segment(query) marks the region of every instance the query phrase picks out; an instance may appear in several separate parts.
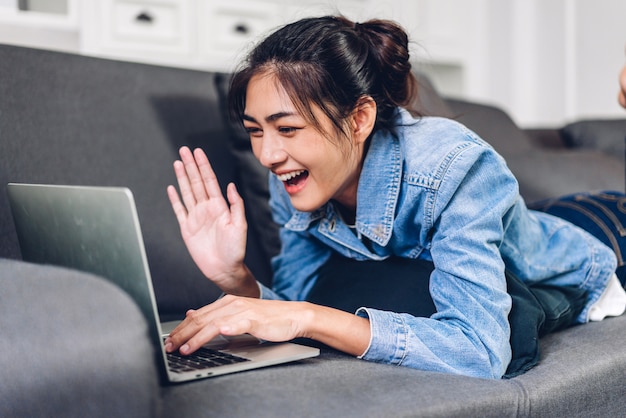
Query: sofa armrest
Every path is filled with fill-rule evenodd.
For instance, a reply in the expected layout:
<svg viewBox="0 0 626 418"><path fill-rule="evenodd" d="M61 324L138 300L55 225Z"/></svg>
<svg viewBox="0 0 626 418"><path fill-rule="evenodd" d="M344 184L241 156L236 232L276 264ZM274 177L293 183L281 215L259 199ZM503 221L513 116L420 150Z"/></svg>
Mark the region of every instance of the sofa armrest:
<svg viewBox="0 0 626 418"><path fill-rule="evenodd" d="M159 393L158 374L153 361L154 353L145 319L134 303L122 290L95 276L57 267L37 265L15 260L0 259L0 328L4 334L0 341L0 368L2 372L2 393L0 401L0 416L108 416L155 416Z"/></svg>

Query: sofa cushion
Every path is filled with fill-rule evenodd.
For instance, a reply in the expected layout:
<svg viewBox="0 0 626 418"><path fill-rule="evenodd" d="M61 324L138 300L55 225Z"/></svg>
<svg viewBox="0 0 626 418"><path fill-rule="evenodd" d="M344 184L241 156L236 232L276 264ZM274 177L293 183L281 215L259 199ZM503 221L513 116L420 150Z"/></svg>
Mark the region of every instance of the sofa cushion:
<svg viewBox="0 0 626 418"><path fill-rule="evenodd" d="M521 194L529 204L543 199L557 197L585 191L610 190L624 191L624 160L610 157L602 152L593 150L563 150L545 149L543 150L531 150L525 153L513 155L507 158L507 164L518 180Z"/></svg>
<svg viewBox="0 0 626 418"><path fill-rule="evenodd" d="M411 104L421 115L426 116L453 117L454 113L450 107L439 94L430 80L425 74L416 71L415 76L418 84L417 89L417 95L415 101Z"/></svg>
<svg viewBox="0 0 626 418"><path fill-rule="evenodd" d="M158 403L158 374L154 364L154 348L150 342L146 321L134 302L117 287L95 276L53 266L43 266L0 258L0 328L4 335L0 340L0 368L2 372L2 400L0 404L0 416L7 417L29 416L102 417L120 416L151 417L156 416Z"/></svg>
<svg viewBox="0 0 626 418"><path fill-rule="evenodd" d="M566 145L572 147L589 148L599 150L616 157L622 159L625 153L626 127L626 119L593 119L588 120L582 120L568 124L559 130Z"/></svg>

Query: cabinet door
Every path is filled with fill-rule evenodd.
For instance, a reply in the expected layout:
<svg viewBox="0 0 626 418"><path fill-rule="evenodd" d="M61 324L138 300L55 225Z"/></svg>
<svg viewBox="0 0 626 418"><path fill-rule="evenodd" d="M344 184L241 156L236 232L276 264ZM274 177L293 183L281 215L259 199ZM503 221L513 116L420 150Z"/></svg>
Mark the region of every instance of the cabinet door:
<svg viewBox="0 0 626 418"><path fill-rule="evenodd" d="M173 63L187 60L191 57L193 27L190 23L191 7L190 0L101 0L82 7L84 16L82 27L84 52L101 55L164 63Z"/></svg>
<svg viewBox="0 0 626 418"><path fill-rule="evenodd" d="M196 23L198 30L198 54L200 59L208 67L226 71L232 70L253 44L257 40L278 26L281 22L281 1L243 0L232 0L228 1L200 1L197 5Z"/></svg>

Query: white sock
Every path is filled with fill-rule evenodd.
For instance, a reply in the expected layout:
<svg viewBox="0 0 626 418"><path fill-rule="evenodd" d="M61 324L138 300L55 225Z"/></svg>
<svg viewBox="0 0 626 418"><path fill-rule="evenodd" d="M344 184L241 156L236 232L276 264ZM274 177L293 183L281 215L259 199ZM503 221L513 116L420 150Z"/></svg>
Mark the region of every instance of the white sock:
<svg viewBox="0 0 626 418"><path fill-rule="evenodd" d="M600 321L609 316L621 316L626 310L626 292L615 274L613 274L604 292L601 296L599 300L592 305L589 311L589 321Z"/></svg>

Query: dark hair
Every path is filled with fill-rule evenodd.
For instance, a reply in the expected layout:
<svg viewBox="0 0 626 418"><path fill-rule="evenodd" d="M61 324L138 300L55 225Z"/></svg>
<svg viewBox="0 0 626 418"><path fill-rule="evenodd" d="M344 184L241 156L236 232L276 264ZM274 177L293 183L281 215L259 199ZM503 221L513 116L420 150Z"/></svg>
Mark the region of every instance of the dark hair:
<svg viewBox="0 0 626 418"><path fill-rule="evenodd" d="M320 125L313 116L311 105L315 104L328 116L338 130L346 136L344 121L355 108L362 96L371 96L377 104L377 117L374 130L382 128L393 132L393 120L396 107L409 107L415 98L417 83L409 65L408 35L398 24L387 20L370 20L363 23L355 23L342 16L326 16L314 18L306 18L282 27L268 37L252 50L242 68L232 77L229 98L231 117L241 121L245 109L246 91L250 79L257 74L270 73L275 76L302 115L321 131Z"/></svg>

